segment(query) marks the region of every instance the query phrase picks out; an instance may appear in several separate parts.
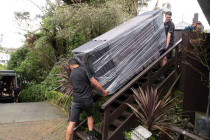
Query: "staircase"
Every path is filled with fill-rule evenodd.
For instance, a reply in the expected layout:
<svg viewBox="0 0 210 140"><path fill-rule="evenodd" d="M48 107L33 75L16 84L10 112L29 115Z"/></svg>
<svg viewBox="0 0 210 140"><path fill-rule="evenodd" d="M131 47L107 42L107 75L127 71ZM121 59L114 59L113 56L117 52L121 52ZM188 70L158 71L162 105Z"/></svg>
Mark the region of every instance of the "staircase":
<svg viewBox="0 0 210 140"><path fill-rule="evenodd" d="M104 113L104 118L102 123L100 127L94 126L94 130L98 137L93 140L101 139L99 140L119 140L123 139L123 132L131 128L134 128L139 125L138 121L136 119L135 114L131 110L126 104L127 102L137 108L138 106L135 100L132 92L130 88L135 87L136 88L140 86L144 89L148 86L149 87L154 87L158 89L159 96L163 96L169 89L179 75L179 57L180 55L179 46L182 40L179 40L173 47L168 50L157 59L148 66L125 85L117 92L109 98L109 100L104 103L101 107ZM87 119L78 125L77 126L74 132L74 139L79 140L77 139L87 140L88 133L87 135L84 130L81 129L82 126L87 127ZM173 58L168 61L164 67L159 67L160 61L170 52L175 50L175 54ZM164 79L160 78L162 74L166 74Z"/></svg>

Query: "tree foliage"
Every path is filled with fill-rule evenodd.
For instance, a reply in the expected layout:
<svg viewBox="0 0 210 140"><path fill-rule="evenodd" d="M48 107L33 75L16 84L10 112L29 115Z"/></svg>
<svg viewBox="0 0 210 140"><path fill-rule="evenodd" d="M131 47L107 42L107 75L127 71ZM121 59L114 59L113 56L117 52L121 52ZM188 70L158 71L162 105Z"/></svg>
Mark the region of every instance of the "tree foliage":
<svg viewBox="0 0 210 140"><path fill-rule="evenodd" d="M51 100L52 98L56 98L55 101L57 104L57 100L60 98L61 94L56 91L55 90L58 85L57 80L58 80L54 74L59 73L60 69L61 68L57 65L55 65L49 73L45 80L42 82L38 84L32 84L27 86L21 93L21 101L28 102L38 101L42 101L47 99Z"/></svg>
<svg viewBox="0 0 210 140"><path fill-rule="evenodd" d="M38 40L35 42L36 46L34 47L53 47L55 54L57 62L60 56L72 56L71 51L75 48L100 35L132 17L129 14L123 10L121 5L114 2L106 2L108 3L103 3L96 6L94 5L84 4L66 5L58 6L55 10L53 14L46 14L43 19L43 23L40 29L39 36Z"/></svg>
<svg viewBox="0 0 210 140"><path fill-rule="evenodd" d="M51 51L47 48L31 48L31 49L24 47L11 54L11 58L9 62L8 63L8 69L13 69L16 71L18 78L19 83L23 86L25 86L28 84L37 84L41 82L46 78L54 64L54 55L52 55L52 51Z"/></svg>
<svg viewBox="0 0 210 140"><path fill-rule="evenodd" d="M135 7L137 3L137 0L122 0L124 1L116 0L109 0L105 1L95 0L89 0L82 3L76 3L68 5L58 0L54 4L48 0L46 7L40 7L34 3L38 8L42 11L43 15L36 18L42 18L42 22L40 28L36 30L30 30L26 32L25 37L25 42L24 47L18 50L11 55L11 59L8 64L8 69L14 69L18 75L18 79L24 90L22 96L26 97L25 99L29 100L29 91L33 98L32 101L34 101L46 99L46 95L41 95L54 89L51 88L56 86L55 82L56 78L49 75L54 69L56 63L61 61L61 58L65 58L73 57L72 50L100 35L108 31L118 25L128 20L136 15L136 11ZM28 12L15 12L16 18L20 25L27 27L29 22L33 20ZM34 87L36 90L32 91Z"/></svg>
<svg viewBox="0 0 210 140"><path fill-rule="evenodd" d="M24 47L22 48L21 48L17 50L11 54L10 59L8 62L7 68L10 70L14 69L20 66L21 63L27 58L27 54L29 50L29 49Z"/></svg>

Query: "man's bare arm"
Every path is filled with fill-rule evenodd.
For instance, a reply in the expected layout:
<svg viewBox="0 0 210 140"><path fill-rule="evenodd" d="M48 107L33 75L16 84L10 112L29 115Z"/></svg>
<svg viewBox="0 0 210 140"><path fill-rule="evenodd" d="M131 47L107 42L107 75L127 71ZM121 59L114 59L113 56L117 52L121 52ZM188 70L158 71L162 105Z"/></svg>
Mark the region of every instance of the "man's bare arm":
<svg viewBox="0 0 210 140"><path fill-rule="evenodd" d="M94 78L91 78L90 80L91 84L92 84L101 92L102 92L104 97L108 95L108 91L104 90L100 83Z"/></svg>
<svg viewBox="0 0 210 140"><path fill-rule="evenodd" d="M171 36L172 33L170 32L169 31L166 39L166 50L167 50L170 42Z"/></svg>

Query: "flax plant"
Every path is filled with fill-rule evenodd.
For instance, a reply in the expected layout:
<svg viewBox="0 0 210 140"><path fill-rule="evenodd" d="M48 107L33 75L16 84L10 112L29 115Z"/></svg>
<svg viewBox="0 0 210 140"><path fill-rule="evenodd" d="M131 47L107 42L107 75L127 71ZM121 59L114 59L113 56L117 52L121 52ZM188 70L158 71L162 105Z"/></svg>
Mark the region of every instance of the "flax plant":
<svg viewBox="0 0 210 140"><path fill-rule="evenodd" d="M62 79L56 81L59 83L59 86L56 88L59 89L59 92L64 94L59 98L58 103L59 105L61 101L61 100L65 100L65 104L68 104L70 102L72 94L73 94L73 88L70 78L71 71L68 64L64 64L61 66L63 71L62 70L61 74L54 74L56 75L60 78Z"/></svg>
<svg viewBox="0 0 210 140"><path fill-rule="evenodd" d="M131 88L134 94L134 97L138 105L138 107L136 108L130 104L127 104L133 111L137 117L141 125L150 131L155 129L159 129L161 131L165 133L171 137L165 130L165 128L167 128L169 124L169 119L166 119L164 116L170 112L175 106L177 104L181 102L175 98L177 97L171 97L171 92L173 87L177 81L179 77L177 79L172 86L165 96L161 99L159 98L157 90L152 88L151 87L150 91L148 87L146 91L145 91L140 87L136 89L135 88Z"/></svg>

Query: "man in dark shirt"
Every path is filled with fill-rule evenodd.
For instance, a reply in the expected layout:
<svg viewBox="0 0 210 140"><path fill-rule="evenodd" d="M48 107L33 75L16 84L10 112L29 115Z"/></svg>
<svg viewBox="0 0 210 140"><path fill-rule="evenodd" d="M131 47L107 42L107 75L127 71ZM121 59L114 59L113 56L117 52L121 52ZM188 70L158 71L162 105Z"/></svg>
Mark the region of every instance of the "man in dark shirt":
<svg viewBox="0 0 210 140"><path fill-rule="evenodd" d="M165 16L165 20L164 24L166 36L166 46L165 51L172 47L174 42L174 24L171 20L172 13L173 12L170 11L166 12ZM163 66L167 63L167 59L171 59L172 57L172 50L167 56L163 58L161 66Z"/></svg>
<svg viewBox="0 0 210 140"><path fill-rule="evenodd" d="M21 91L21 90L18 85L17 86L14 90L13 92L14 102L18 103L18 99L20 95Z"/></svg>
<svg viewBox="0 0 210 140"><path fill-rule="evenodd" d="M108 91L104 90L100 83L94 78L87 68L80 66L80 65L77 60L72 58L68 61L69 67L71 70L70 78L73 86L73 100L71 104L71 110L70 121L69 125L67 129L66 136L66 140L70 140L71 135L72 135L75 124L78 119L81 112L82 111L84 110L86 112L87 116L89 133L88 139L91 140L92 140L93 122L92 112L93 104L93 99L91 89L91 84L95 86L99 91L101 91L104 97L108 95Z"/></svg>

